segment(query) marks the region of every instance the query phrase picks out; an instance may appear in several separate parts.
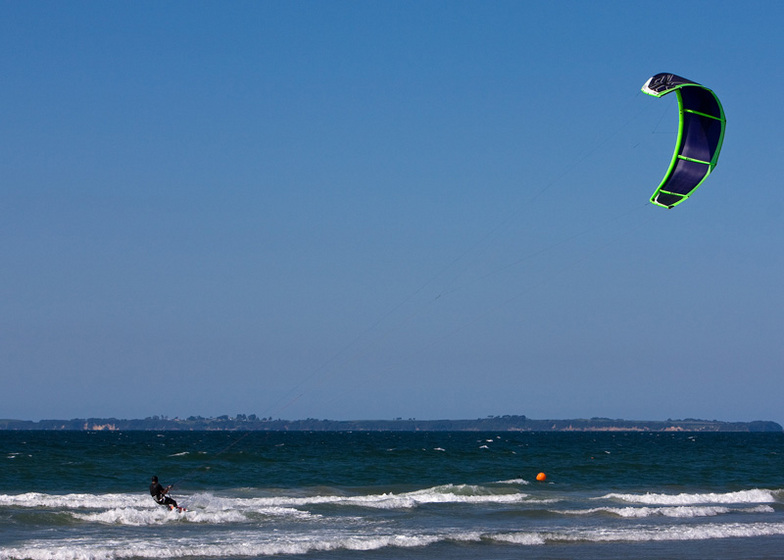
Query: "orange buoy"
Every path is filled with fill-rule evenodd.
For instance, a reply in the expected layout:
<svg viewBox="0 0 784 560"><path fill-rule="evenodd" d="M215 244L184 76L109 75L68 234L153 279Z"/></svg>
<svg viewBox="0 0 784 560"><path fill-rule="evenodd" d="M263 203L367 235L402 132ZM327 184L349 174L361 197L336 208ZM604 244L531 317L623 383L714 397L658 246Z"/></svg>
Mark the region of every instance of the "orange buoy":
<svg viewBox="0 0 784 560"><path fill-rule="evenodd" d="M541 472L536 475L536 480L541 482L546 480L546 474L543 472Z"/></svg>

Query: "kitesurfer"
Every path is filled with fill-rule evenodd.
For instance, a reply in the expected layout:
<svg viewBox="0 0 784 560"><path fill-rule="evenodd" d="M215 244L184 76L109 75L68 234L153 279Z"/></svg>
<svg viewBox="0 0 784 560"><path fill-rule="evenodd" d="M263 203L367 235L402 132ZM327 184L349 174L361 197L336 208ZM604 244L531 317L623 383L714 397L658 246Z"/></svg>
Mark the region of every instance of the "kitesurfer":
<svg viewBox="0 0 784 560"><path fill-rule="evenodd" d="M161 505L167 506L171 509L178 508L176 501L171 497L166 495L172 487L172 484L164 488L159 482L157 476L152 476L152 479L150 487L150 494L157 503Z"/></svg>

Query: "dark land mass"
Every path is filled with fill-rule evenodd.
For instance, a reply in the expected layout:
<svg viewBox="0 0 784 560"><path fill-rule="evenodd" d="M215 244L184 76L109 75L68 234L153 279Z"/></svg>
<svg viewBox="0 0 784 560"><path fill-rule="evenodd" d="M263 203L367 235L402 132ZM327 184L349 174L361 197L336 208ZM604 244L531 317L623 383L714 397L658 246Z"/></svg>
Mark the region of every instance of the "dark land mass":
<svg viewBox="0 0 784 560"><path fill-rule="evenodd" d="M259 418L255 415L239 414L235 417L223 416L215 418L191 417L184 419L153 416L145 419L128 420L112 418L86 418L66 420L43 420L39 421L5 420L0 419L0 430L144 431L387 431L577 431L662 432L780 432L784 431L781 425L772 421L728 422L692 419L659 421L641 421L603 418L556 420L534 420L521 415L493 416L471 420L423 420L411 419L338 421L313 419L293 420Z"/></svg>

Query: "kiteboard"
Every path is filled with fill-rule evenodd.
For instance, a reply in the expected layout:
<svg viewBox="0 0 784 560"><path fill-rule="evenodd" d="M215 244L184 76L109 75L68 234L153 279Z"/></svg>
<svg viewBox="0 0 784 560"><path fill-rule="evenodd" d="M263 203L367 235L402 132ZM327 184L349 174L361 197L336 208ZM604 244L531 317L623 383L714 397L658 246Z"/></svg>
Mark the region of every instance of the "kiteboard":
<svg viewBox="0 0 784 560"><path fill-rule="evenodd" d="M179 506L177 506L169 505L170 512L171 511L176 511L180 513L187 511L187 508Z"/></svg>

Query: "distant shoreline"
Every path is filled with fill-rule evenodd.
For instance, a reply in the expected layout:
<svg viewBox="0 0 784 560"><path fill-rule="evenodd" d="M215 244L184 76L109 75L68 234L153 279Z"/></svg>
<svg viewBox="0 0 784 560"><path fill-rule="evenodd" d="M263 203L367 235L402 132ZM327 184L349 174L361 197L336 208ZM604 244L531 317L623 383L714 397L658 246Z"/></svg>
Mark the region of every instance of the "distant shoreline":
<svg viewBox="0 0 784 560"><path fill-rule="evenodd" d="M606 418L546 420L531 419L521 415L492 416L471 420L423 420L398 418L391 420L320 420L316 419L294 420L274 419L240 414L235 417L221 416L216 418L192 417L185 419L160 417L156 416L143 419L89 418L32 421L0 419L0 430L13 431L27 430L50 431L325 431L336 432L359 431L493 431L562 432L784 432L782 425L772 421L730 422L694 419L655 421L612 419Z"/></svg>

